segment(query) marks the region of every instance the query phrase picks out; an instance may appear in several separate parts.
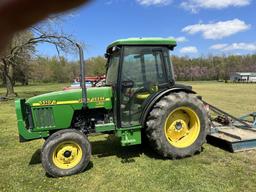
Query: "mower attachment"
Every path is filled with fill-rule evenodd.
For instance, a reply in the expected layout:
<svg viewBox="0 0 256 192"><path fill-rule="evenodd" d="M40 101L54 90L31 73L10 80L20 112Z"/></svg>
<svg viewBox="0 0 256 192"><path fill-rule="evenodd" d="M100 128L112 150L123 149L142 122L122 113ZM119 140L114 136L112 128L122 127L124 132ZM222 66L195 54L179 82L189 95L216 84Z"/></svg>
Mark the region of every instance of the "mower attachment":
<svg viewBox="0 0 256 192"><path fill-rule="evenodd" d="M249 121L247 120L250 119L248 120L252 122L252 127L255 128L256 128L256 112L252 112L254 113L247 114L239 118L240 119L245 121Z"/></svg>
<svg viewBox="0 0 256 192"><path fill-rule="evenodd" d="M251 113L243 116L239 118L237 118L221 110L216 107L204 102L207 109L209 109L209 113L211 126L210 132L207 137L207 142L215 146L222 148L231 152L245 151L246 150L256 149L256 112Z"/></svg>

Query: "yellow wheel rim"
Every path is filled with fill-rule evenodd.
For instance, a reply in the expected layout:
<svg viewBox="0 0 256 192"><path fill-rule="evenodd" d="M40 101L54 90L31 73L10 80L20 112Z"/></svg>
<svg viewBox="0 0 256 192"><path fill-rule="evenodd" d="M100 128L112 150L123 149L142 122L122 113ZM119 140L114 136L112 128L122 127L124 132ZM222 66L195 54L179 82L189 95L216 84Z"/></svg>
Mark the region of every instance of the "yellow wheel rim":
<svg viewBox="0 0 256 192"><path fill-rule="evenodd" d="M80 145L75 142L71 141L67 141L60 143L54 150L52 158L55 165L57 167L61 169L70 169L78 165L80 162L82 158L82 150L80 146Z"/></svg>
<svg viewBox="0 0 256 192"><path fill-rule="evenodd" d="M165 135L169 143L175 147L180 148L185 148L190 146L195 142L199 135L200 131L200 121L198 117L198 116L194 110L188 107L179 107L170 113L166 119L164 129Z"/></svg>

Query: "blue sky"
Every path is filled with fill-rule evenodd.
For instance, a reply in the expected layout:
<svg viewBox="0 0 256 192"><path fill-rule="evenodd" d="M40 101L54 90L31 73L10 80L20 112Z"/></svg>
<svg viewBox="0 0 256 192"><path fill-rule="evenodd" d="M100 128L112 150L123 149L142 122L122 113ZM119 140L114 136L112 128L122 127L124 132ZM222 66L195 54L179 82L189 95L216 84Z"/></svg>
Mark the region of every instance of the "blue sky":
<svg viewBox="0 0 256 192"><path fill-rule="evenodd" d="M86 58L104 54L106 46L116 39L134 37L173 37L178 39L178 45L173 54L181 56L187 55L191 57L206 56L209 54L241 54L256 53L256 4L255 0L186 0L182 1L174 0L97 0L68 14L73 16L66 16L62 25L64 33L71 34L79 41L85 43L85 56ZM51 56L57 53L53 48L47 45L40 45L38 49L40 53Z"/></svg>

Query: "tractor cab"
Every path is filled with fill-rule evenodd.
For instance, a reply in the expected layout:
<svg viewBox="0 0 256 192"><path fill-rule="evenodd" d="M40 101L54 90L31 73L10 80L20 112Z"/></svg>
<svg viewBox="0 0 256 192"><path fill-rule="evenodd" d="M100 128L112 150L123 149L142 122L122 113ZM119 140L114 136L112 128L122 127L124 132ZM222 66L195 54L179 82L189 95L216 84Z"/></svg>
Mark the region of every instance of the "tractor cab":
<svg viewBox="0 0 256 192"><path fill-rule="evenodd" d="M133 38L131 39L125 39L116 41L108 46L106 56L108 58L106 84L112 87L114 96L116 98L116 102L114 102L114 115L116 118L118 127L128 127L140 125L140 118L143 108L150 99L149 98L160 91L171 87L174 83L173 67L170 60L169 51L173 49L176 45L176 42L172 39L152 38Z"/></svg>

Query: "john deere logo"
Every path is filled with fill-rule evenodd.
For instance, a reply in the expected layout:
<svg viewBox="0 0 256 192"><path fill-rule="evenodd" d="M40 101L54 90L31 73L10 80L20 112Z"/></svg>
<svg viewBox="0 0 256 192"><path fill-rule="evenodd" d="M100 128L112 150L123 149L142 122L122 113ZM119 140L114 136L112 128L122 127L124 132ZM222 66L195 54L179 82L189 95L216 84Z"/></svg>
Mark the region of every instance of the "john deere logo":
<svg viewBox="0 0 256 192"><path fill-rule="evenodd" d="M97 102L95 103L100 103L106 101L106 98L104 97L96 97L92 98L88 98L87 101L88 103Z"/></svg>

